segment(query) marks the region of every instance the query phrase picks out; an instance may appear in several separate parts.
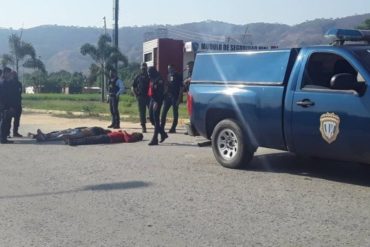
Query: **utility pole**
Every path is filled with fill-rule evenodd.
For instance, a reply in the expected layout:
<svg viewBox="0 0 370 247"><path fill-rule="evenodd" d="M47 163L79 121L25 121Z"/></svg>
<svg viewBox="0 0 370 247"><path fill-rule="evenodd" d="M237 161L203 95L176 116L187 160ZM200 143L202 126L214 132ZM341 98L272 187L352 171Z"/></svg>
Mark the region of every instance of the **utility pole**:
<svg viewBox="0 0 370 247"><path fill-rule="evenodd" d="M118 27L119 15L119 0L114 0L114 29L113 33L114 43L114 48L115 46L118 50L119 33ZM115 61L115 68L117 71L118 67L118 61Z"/></svg>
<svg viewBox="0 0 370 247"><path fill-rule="evenodd" d="M20 36L20 44L22 42L22 38L24 26L24 23L22 23L22 26ZM24 68L22 65L22 85L24 85ZM18 74L18 71L17 72Z"/></svg>
<svg viewBox="0 0 370 247"><path fill-rule="evenodd" d="M106 22L106 18L104 15L103 19L104 23L104 33L106 36L107 32Z"/></svg>
<svg viewBox="0 0 370 247"><path fill-rule="evenodd" d="M101 87L101 99L103 103L105 100L106 81L106 63L104 55L103 57L103 79ZM103 19L104 23L104 35L107 35L106 21L106 17L104 15Z"/></svg>

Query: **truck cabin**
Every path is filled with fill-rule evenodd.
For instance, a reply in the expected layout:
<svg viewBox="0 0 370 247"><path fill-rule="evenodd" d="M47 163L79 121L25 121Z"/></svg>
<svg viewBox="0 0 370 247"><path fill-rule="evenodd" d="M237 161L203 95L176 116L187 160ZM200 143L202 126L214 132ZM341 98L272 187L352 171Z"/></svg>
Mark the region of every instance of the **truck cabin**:
<svg viewBox="0 0 370 247"><path fill-rule="evenodd" d="M360 96L364 94L366 90L366 84L363 75L346 59L340 55L330 52L323 52L314 52L310 55L306 64L304 74L303 76L302 89L315 90L346 90L353 91L359 94ZM326 37L334 39L333 45L337 47L344 47L352 52L357 57L358 57L367 69L369 72L370 56L370 51L369 47L370 37L370 32L366 31L337 29L332 29L327 33ZM351 42L347 46L347 42Z"/></svg>

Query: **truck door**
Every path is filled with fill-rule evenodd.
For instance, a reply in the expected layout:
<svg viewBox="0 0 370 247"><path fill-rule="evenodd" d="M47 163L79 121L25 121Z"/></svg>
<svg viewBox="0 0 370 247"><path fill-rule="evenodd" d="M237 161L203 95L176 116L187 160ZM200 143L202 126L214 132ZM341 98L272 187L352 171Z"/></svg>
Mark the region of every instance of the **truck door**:
<svg viewBox="0 0 370 247"><path fill-rule="evenodd" d="M347 59L335 53L312 52L309 56L301 74L301 83L298 83L293 97L291 121L291 130L294 148L294 152L304 155L366 162L370 161L370 112L369 95L366 91L366 83L363 77Z"/></svg>

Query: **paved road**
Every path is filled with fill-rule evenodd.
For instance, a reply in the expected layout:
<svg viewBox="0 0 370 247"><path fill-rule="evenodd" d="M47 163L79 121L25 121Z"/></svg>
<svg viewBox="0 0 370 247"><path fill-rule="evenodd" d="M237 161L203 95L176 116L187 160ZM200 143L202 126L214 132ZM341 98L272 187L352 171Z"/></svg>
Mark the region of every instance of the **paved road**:
<svg viewBox="0 0 370 247"><path fill-rule="evenodd" d="M287 153L263 149L258 152L249 171L231 170L223 168L215 163L210 147L198 148L193 138L181 134L171 135L167 142L157 147L146 146L151 134L147 134L144 143L72 147L56 143L40 145L26 139L18 140L16 145L0 145L0 246L203 246L370 246L370 166L316 160L300 159ZM39 115L28 115L23 118L23 133L41 127L46 130L83 125L103 125L107 123L94 121L57 119ZM136 125L125 124L129 128L135 131Z"/></svg>

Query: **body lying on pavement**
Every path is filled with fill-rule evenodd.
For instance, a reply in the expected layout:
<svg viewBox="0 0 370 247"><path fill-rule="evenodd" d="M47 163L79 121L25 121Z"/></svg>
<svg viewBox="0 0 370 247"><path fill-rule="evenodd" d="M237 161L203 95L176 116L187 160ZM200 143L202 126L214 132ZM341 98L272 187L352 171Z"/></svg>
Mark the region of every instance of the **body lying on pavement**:
<svg viewBox="0 0 370 247"><path fill-rule="evenodd" d="M141 133L135 132L131 134L130 134L125 131L120 131L106 133L101 135L84 137L80 138L66 138L64 139L66 144L73 146L84 145L103 144L124 143L129 143L141 141L143 140L143 134Z"/></svg>
<svg viewBox="0 0 370 247"><path fill-rule="evenodd" d="M39 142L58 141L59 141L63 140L67 138L71 139L76 138L80 138L92 136L96 136L108 133L111 131L107 130L100 127L79 127L77 128L72 128L59 131L55 131L47 133L43 133L40 129L37 130L37 134L35 134L29 133L28 136L35 139Z"/></svg>

